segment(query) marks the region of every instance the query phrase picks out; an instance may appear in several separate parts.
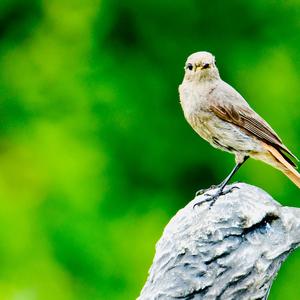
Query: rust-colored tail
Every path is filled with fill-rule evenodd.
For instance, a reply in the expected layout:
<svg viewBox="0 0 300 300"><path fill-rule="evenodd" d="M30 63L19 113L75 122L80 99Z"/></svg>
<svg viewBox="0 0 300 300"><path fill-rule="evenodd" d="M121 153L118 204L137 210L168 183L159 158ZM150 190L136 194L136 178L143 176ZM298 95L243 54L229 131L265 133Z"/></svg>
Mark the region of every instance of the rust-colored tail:
<svg viewBox="0 0 300 300"><path fill-rule="evenodd" d="M287 159L283 156L285 155L283 154L274 148L274 147L264 143L265 148L267 149L270 154L274 157L277 162L276 167L284 173L299 189L300 187L300 175Z"/></svg>

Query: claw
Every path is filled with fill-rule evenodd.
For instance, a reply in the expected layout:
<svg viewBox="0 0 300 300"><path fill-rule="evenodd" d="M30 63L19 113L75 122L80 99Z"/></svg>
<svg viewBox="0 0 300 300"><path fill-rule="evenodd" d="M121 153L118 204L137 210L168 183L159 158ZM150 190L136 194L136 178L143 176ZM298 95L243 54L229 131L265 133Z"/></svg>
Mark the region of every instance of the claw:
<svg viewBox="0 0 300 300"><path fill-rule="evenodd" d="M206 189L202 189L198 190L195 194L196 197L204 194L208 191L212 189L218 188L220 186L218 185L214 185L210 186L210 187Z"/></svg>
<svg viewBox="0 0 300 300"><path fill-rule="evenodd" d="M199 196L205 193L206 189L201 189L199 190L195 193L195 197Z"/></svg>
<svg viewBox="0 0 300 300"><path fill-rule="evenodd" d="M239 189L239 187L238 186L235 186L231 187L225 191L221 189L220 189L213 195L207 194L208 197L205 199L196 203L193 205L193 209L197 206L199 206L204 203L209 202L209 210L214 205L216 201L220 196L225 195L232 192L235 189Z"/></svg>
<svg viewBox="0 0 300 300"><path fill-rule="evenodd" d="M209 210L211 208L217 199L221 194L222 193L215 193L217 194L213 195L208 194L207 196L210 196L205 199L201 201L197 202L193 205L193 209L198 206L199 206L204 203L209 202L210 202L209 206Z"/></svg>

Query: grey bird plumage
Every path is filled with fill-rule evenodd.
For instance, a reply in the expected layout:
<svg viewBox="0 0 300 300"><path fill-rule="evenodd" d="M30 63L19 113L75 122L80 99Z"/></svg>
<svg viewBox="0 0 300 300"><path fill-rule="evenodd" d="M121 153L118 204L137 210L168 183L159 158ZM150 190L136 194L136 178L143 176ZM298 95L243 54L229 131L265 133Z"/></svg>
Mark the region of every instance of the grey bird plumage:
<svg viewBox="0 0 300 300"><path fill-rule="evenodd" d="M222 192L226 184L232 176L248 157L260 160L280 170L294 182L300 188L300 175L295 169L296 165L292 159L297 159L285 145L269 124L254 111L240 94L232 87L221 79L216 65L214 56L208 52L197 52L188 57L185 67L185 73L183 81L179 87L180 101L185 117L188 122L197 133L214 147L234 154L237 165L232 172L220 186L220 192Z"/></svg>

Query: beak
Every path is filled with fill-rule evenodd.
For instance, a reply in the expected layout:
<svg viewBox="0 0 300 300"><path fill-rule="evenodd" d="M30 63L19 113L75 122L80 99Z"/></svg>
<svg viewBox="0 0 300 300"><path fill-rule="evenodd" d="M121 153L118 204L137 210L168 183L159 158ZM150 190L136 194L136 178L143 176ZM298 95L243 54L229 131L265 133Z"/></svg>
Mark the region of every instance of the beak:
<svg viewBox="0 0 300 300"><path fill-rule="evenodd" d="M199 68L201 70L210 68L210 64L208 63L204 63L200 65L197 65L195 70L196 72Z"/></svg>

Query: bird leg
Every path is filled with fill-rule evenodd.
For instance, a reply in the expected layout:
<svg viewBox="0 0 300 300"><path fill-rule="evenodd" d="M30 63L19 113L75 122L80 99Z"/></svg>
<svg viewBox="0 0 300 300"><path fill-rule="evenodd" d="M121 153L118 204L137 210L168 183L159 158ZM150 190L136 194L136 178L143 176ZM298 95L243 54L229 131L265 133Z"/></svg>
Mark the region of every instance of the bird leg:
<svg viewBox="0 0 300 300"><path fill-rule="evenodd" d="M243 164L249 157L247 156L245 156L243 160L243 161L237 163L233 169L230 173L219 185L210 187L208 190L212 189L213 188L218 188L216 193L213 195L207 194L209 197L199 202L195 203L193 207L195 207L201 204L206 202L210 202L210 207L212 207L217 199L220 197L218 196L224 195L231 192L236 188L239 188L235 186L225 191L224 190L227 184L233 176ZM200 195L206 192L206 189L205 191L201 190L196 193L196 196Z"/></svg>

